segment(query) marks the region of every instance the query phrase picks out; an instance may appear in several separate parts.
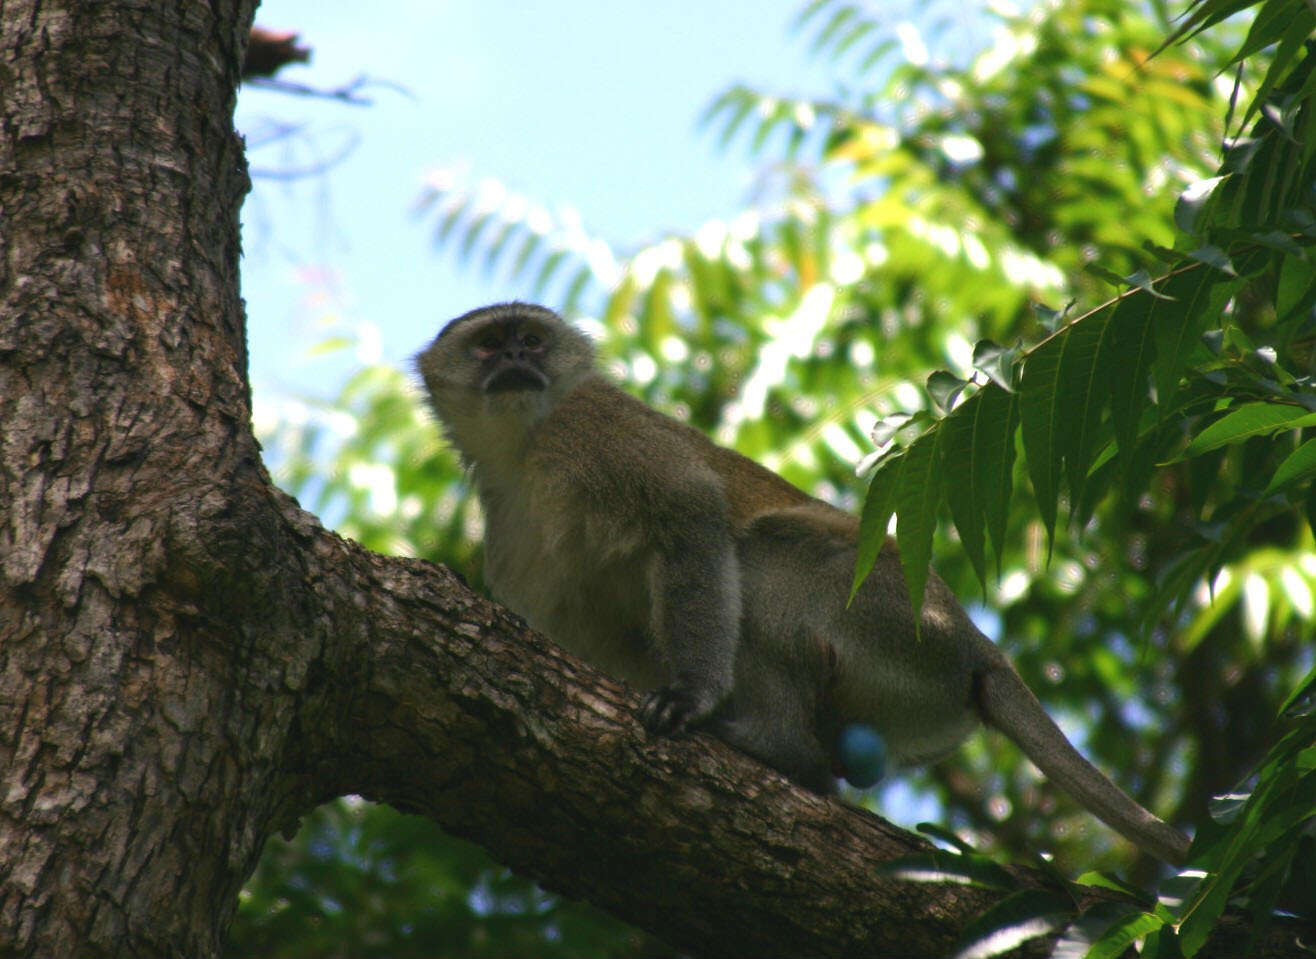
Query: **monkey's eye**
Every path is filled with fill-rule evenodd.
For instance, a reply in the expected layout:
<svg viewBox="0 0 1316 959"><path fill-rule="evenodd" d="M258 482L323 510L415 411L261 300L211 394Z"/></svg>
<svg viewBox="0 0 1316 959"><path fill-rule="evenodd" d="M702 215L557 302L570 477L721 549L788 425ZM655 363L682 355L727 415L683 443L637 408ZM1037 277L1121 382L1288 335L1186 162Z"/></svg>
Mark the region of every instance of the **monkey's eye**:
<svg viewBox="0 0 1316 959"><path fill-rule="evenodd" d="M526 333L521 337L521 341L524 346L529 349L535 349L542 345L543 341L542 337L534 333Z"/></svg>
<svg viewBox="0 0 1316 959"><path fill-rule="evenodd" d="M476 354L480 359L485 359L493 355L500 349L502 344L501 337L494 333L487 333L476 340L474 348Z"/></svg>

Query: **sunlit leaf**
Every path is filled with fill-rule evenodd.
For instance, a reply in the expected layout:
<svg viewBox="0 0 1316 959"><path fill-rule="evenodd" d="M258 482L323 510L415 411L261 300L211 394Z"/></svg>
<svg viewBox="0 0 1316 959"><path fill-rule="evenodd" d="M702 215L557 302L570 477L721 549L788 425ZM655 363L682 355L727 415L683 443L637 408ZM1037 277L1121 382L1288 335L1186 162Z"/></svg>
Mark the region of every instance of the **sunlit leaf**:
<svg viewBox="0 0 1316 959"><path fill-rule="evenodd" d="M1186 188L1180 195L1176 204L1174 214L1176 223L1183 232L1191 235L1195 233L1204 213L1213 199L1218 188L1225 179L1222 175L1198 181Z"/></svg>
<svg viewBox="0 0 1316 959"><path fill-rule="evenodd" d="M877 865L873 871L876 876L887 877L909 882L950 883L973 886L986 889L1011 890L1018 884L1010 872L984 856L975 854L959 854L936 851L929 853L915 854L900 857Z"/></svg>
<svg viewBox="0 0 1316 959"><path fill-rule="evenodd" d="M939 409L949 412L960 394L968 384L968 382L944 370L938 370L929 375L926 385L929 394Z"/></svg>
<svg viewBox="0 0 1316 959"><path fill-rule="evenodd" d="M1026 889L1012 894L1001 900L966 926L962 934L959 947L954 954L955 959L984 959L1009 952L1028 941L1050 933L1068 923L1075 910L1073 901L1046 890Z"/></svg>
<svg viewBox="0 0 1316 959"><path fill-rule="evenodd" d="M1166 925L1165 919L1152 913L1138 913L1115 921L1092 945L1086 955L1086 959L1116 959L1127 954L1129 948L1152 932Z"/></svg>
<svg viewBox="0 0 1316 959"><path fill-rule="evenodd" d="M989 340L982 340L974 345L973 361L974 367L982 372L1003 389L1011 392L1015 389L1019 349L1002 347Z"/></svg>

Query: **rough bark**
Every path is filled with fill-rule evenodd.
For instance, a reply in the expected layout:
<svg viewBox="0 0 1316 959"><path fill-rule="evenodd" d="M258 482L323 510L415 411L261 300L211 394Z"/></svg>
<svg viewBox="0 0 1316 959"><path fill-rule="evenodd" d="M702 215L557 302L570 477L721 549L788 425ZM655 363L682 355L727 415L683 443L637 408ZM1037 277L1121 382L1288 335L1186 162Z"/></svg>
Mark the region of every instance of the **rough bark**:
<svg viewBox="0 0 1316 959"><path fill-rule="evenodd" d="M801 791L708 738L651 742L633 720L635 699L548 644L438 566L376 556L327 532L269 484L250 430L242 309L238 294L238 210L247 181L231 112L251 3L4 1L0 61L0 829L0 956L214 956L264 839L326 799L352 791L427 815L559 891L589 899L699 955L946 955L962 924L995 897L981 890L873 878L873 865L922 845L874 817Z"/></svg>

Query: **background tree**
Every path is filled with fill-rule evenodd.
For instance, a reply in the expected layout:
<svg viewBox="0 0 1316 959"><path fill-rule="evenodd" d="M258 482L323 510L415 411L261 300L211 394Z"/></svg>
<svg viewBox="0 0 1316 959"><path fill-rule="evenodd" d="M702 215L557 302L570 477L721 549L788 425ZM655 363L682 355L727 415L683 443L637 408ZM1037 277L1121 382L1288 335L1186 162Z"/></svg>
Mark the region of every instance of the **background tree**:
<svg viewBox="0 0 1316 959"><path fill-rule="evenodd" d="M616 372L649 401L702 427L824 497L858 506L851 470L875 438L947 460L946 471L961 478L978 436L960 425L994 399L982 420L999 446L1018 426L1017 404L1003 391L978 389L993 376L1017 392L1018 352L972 348L973 340L1074 342L1088 326L1113 333L1140 319L1173 324L1180 343L1158 336L1159 357L1135 373L1156 378L1154 430L1124 408L1103 413L1101 397L1051 390L1055 426L1046 440L1025 424L1025 458L991 459L1012 486L1032 472L1042 508L971 473L965 498L950 489L911 510L895 490L905 551L923 556L939 508L955 517L932 551L940 570L966 598L987 586L996 627L1033 686L1092 753L1146 802L1189 824L1207 821L1207 798L1235 786L1275 740L1278 706L1311 666L1312 540L1297 503L1308 486L1301 455L1270 489L1267 480L1295 447L1289 427L1309 410L1304 327L1312 322L1309 167L1300 148L1302 95L1291 93L1239 139L1295 63L1311 17L1295 3L1246 32L1217 29L1157 52L1174 29L1165 11L1094 1L1003 16L994 46L965 69L930 66L915 37L898 37L860 5L814 1L803 9L799 27L847 79L844 96L810 101L736 87L714 101L707 119L725 144L745 139L766 164L761 197L741 217L623 255L568 224L532 228L519 217L525 199L509 195L499 209L457 182L428 195L439 241L473 264L504 269L592 323ZM359 424L352 438L330 449L330 480L323 481L324 431L314 423L273 433L289 488L311 492L319 510L344 513L343 529L382 548L448 558L472 571L478 520L461 479L394 371L364 370L336 404ZM1127 854L995 737L982 737L917 780L961 834L1017 855L1048 847L1071 865L1127 861ZM1289 405L1256 429L1230 433L1245 449L1218 447L1152 472L1226 406L1259 399ZM1233 145L1225 167L1270 204L1212 219L1195 215L1204 194L1175 197L1216 172L1228 123ZM1097 364L1101 332L1063 370L1103 374L1131 354L1125 341ZM242 922L260 926L280 877L264 873ZM1131 290L1066 333L1065 303L1094 305ZM1085 448L1049 451L1078 425L1097 426ZM1054 501L1064 482L1076 523L1057 526ZM1300 791L1281 802L1301 824L1312 810ZM1218 19L1218 7L1199 4L1189 29ZM941 430L946 407L978 396ZM892 457L879 474L889 481L906 460ZM1177 271L1168 293L1151 277ZM1291 826L1284 857L1300 848ZM950 366L922 390L929 369Z"/></svg>

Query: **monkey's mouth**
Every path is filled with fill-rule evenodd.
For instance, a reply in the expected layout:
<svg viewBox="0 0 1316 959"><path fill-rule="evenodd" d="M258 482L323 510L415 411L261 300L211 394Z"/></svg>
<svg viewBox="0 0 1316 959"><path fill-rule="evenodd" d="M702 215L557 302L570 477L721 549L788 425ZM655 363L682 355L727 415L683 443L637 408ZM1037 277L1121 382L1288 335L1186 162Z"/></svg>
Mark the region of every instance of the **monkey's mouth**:
<svg viewBox="0 0 1316 959"><path fill-rule="evenodd" d="M484 389L486 394L530 390L541 391L547 388L547 379L543 374L536 370L520 366L509 366L496 371L486 380Z"/></svg>

